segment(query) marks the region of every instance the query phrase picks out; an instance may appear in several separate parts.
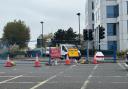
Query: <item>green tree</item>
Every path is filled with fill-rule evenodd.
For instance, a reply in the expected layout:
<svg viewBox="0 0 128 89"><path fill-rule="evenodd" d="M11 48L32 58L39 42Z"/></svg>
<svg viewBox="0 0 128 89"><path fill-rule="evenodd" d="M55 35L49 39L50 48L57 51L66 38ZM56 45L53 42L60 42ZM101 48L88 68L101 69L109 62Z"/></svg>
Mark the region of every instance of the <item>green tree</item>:
<svg viewBox="0 0 128 89"><path fill-rule="evenodd" d="M78 42L78 38L77 40L78 36L75 31L74 33L73 31L74 30L70 27L67 31L62 29L58 29L58 31L54 33L54 36L52 40L52 44L55 44L53 45L57 44L64 43L77 44Z"/></svg>
<svg viewBox="0 0 128 89"><path fill-rule="evenodd" d="M68 43L72 43L72 41L76 41L78 36L75 31L74 33L73 30L71 27L64 33L66 33L65 36L65 40L69 41L68 42Z"/></svg>
<svg viewBox="0 0 128 89"><path fill-rule="evenodd" d="M7 41L9 45L14 45L14 44L18 45L20 49L26 47L27 47L28 43L30 39L30 31L29 27L27 27L23 21L19 20L18 21L14 20L13 22L8 22L4 28L4 31L2 39L5 41Z"/></svg>

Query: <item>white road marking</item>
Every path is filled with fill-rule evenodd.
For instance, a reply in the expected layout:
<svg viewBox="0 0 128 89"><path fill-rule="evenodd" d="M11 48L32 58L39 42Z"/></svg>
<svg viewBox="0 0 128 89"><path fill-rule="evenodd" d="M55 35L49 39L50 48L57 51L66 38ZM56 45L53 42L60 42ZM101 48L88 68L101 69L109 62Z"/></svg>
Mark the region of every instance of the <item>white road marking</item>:
<svg viewBox="0 0 128 89"><path fill-rule="evenodd" d="M65 78L69 78L73 76L64 76Z"/></svg>
<svg viewBox="0 0 128 89"><path fill-rule="evenodd" d="M14 76L0 76L1 77L16 77Z"/></svg>
<svg viewBox="0 0 128 89"><path fill-rule="evenodd" d="M6 82L6 84L21 84L19 83L23 84L27 84L25 83L29 84L36 83L41 83L39 82Z"/></svg>
<svg viewBox="0 0 128 89"><path fill-rule="evenodd" d="M128 74L125 75L128 77Z"/></svg>
<svg viewBox="0 0 128 89"><path fill-rule="evenodd" d="M12 70L18 70L16 68Z"/></svg>
<svg viewBox="0 0 128 89"><path fill-rule="evenodd" d="M34 77L32 78L37 77L43 77L41 76L20 76L23 77ZM16 77L14 76L0 76L1 77Z"/></svg>
<svg viewBox="0 0 128 89"><path fill-rule="evenodd" d="M39 83L31 88L29 89L35 89L46 83L51 80L57 77L57 75L59 75L70 69L71 69L77 65L72 65L71 67L63 71L62 71L55 75Z"/></svg>
<svg viewBox="0 0 128 89"><path fill-rule="evenodd" d="M64 71L61 71L60 74L64 73Z"/></svg>
<svg viewBox="0 0 128 89"><path fill-rule="evenodd" d="M4 74L6 72L0 72L0 74Z"/></svg>
<svg viewBox="0 0 128 89"><path fill-rule="evenodd" d="M6 83L7 82L18 78L23 76L24 75L21 75L14 77L10 79L2 81L1 83L0 81L0 84Z"/></svg>
<svg viewBox="0 0 128 89"><path fill-rule="evenodd" d="M120 63L117 64L123 69L127 69Z"/></svg>
<svg viewBox="0 0 128 89"><path fill-rule="evenodd" d="M113 82L111 83L123 84L128 84L128 82Z"/></svg>
<svg viewBox="0 0 128 89"><path fill-rule="evenodd" d="M29 89L35 89L44 84L56 77L56 75L53 76L44 81L39 83L39 84L36 85Z"/></svg>
<svg viewBox="0 0 128 89"><path fill-rule="evenodd" d="M92 77L93 74L96 69L97 69L98 65L96 65L93 69L89 76L88 76L87 80L86 80L81 88L82 89L86 89L87 86L89 82Z"/></svg>
<svg viewBox="0 0 128 89"><path fill-rule="evenodd" d="M117 78L128 77L128 76L91 76L97 78L103 78L101 77L106 78L104 77L108 78L111 77L109 78L113 77L111 78Z"/></svg>

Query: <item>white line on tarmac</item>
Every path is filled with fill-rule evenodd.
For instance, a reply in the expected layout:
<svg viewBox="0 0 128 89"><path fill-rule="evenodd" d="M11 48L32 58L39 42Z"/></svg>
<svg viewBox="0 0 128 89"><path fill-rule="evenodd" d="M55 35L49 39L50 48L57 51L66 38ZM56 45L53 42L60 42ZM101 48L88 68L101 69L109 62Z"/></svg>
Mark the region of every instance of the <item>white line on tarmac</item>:
<svg viewBox="0 0 128 89"><path fill-rule="evenodd" d="M15 69L17 68L13 69L14 71L18 69Z"/></svg>
<svg viewBox="0 0 128 89"><path fill-rule="evenodd" d="M0 72L0 74L4 74L6 72Z"/></svg>
<svg viewBox="0 0 128 89"><path fill-rule="evenodd" d="M88 76L87 80L86 80L81 88L82 89L86 89L87 86L89 82L92 77L93 74L96 69L97 69L98 65L96 65L93 69L89 76Z"/></svg>
<svg viewBox="0 0 128 89"><path fill-rule="evenodd" d="M23 84L27 84L25 83L29 84L36 83L41 83L39 82L6 82L6 84L21 84L19 83Z"/></svg>
<svg viewBox="0 0 128 89"><path fill-rule="evenodd" d="M46 83L52 79L56 77L56 75L53 76L42 82L38 84L31 88L29 89L35 89L42 85Z"/></svg>
<svg viewBox="0 0 128 89"><path fill-rule="evenodd" d="M42 76L21 76L24 77L34 77L32 78L37 77L44 77ZM0 76L1 77L16 77L14 76Z"/></svg>
<svg viewBox="0 0 128 89"><path fill-rule="evenodd" d="M71 69L77 65L72 65L71 67L63 71L62 71L55 75L43 81L29 89L35 89L46 83L51 80L57 77L57 75L59 75L70 69Z"/></svg>
<svg viewBox="0 0 128 89"><path fill-rule="evenodd" d="M113 82L111 83L122 84L128 84L128 82Z"/></svg>
<svg viewBox="0 0 128 89"><path fill-rule="evenodd" d="M119 78L126 77L127 79L128 76L93 76L91 77L98 78L103 78L101 77L106 78Z"/></svg>
<svg viewBox="0 0 128 89"><path fill-rule="evenodd" d="M120 63L117 64L123 69L126 70L126 68ZM128 76L128 73L125 75ZM125 65L125 64L124 63L124 65Z"/></svg>
<svg viewBox="0 0 128 89"><path fill-rule="evenodd" d="M127 69L120 63L117 64L123 69Z"/></svg>
<svg viewBox="0 0 128 89"><path fill-rule="evenodd" d="M1 77L16 77L14 76L0 76Z"/></svg>
<svg viewBox="0 0 128 89"><path fill-rule="evenodd" d="M5 80L1 82L0 83L1 84L5 83L12 80L16 79L23 76L24 75L20 75L18 76L17 76L13 78L6 80Z"/></svg>

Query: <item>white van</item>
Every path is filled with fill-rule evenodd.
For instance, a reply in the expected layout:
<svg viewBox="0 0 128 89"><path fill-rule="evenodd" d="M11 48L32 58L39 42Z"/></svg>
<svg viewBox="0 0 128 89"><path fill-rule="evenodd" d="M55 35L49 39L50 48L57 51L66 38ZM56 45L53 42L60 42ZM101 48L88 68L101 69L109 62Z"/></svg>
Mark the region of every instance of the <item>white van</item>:
<svg viewBox="0 0 128 89"><path fill-rule="evenodd" d="M47 56L51 55L50 54L49 50L50 52L50 47L46 47L45 51L45 55Z"/></svg>
<svg viewBox="0 0 128 89"><path fill-rule="evenodd" d="M75 48L79 49L74 45L72 44L60 44L61 53L61 57L64 59L65 59L68 52L68 49L71 48ZM81 54L79 50L78 50L79 56L79 57L76 58L79 59L80 59Z"/></svg>

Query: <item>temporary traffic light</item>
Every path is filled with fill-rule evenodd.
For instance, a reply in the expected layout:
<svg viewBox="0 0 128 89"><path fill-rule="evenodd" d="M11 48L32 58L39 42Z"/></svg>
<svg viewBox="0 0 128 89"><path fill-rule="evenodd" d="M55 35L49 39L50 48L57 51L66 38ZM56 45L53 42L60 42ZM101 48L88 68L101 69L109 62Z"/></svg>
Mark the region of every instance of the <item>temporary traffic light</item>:
<svg viewBox="0 0 128 89"><path fill-rule="evenodd" d="M105 31L104 33L105 29L105 28L101 26L99 26L99 37L100 39L104 39L105 37Z"/></svg>
<svg viewBox="0 0 128 89"><path fill-rule="evenodd" d="M90 41L93 40L93 33L92 29L89 29L89 39Z"/></svg>
<svg viewBox="0 0 128 89"><path fill-rule="evenodd" d="M83 32L83 36L85 41L88 40L88 33L87 29L84 29Z"/></svg>

